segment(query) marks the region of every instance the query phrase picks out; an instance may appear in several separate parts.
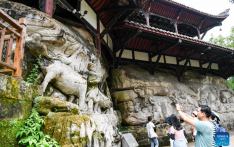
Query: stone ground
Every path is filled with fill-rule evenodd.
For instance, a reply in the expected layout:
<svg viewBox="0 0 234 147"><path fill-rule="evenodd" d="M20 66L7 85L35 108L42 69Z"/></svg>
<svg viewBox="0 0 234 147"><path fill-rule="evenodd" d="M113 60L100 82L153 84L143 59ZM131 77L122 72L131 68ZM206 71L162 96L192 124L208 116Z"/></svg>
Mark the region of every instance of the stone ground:
<svg viewBox="0 0 234 147"><path fill-rule="evenodd" d="M230 131L229 130L230 138L230 143L229 147L234 147L234 130ZM188 147L195 147L195 143L194 142L190 142L189 144L188 142ZM163 146L166 147L170 147L168 146Z"/></svg>

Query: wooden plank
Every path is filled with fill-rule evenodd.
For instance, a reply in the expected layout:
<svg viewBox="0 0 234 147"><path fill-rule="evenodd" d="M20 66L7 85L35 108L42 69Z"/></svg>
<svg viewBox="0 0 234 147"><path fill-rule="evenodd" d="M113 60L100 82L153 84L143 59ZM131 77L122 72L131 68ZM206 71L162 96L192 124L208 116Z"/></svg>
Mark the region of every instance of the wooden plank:
<svg viewBox="0 0 234 147"><path fill-rule="evenodd" d="M15 73L13 73L14 76L21 77L22 73L23 60L24 52L25 42L26 30L26 19L22 18L19 21L23 29L22 29L20 34L21 36L16 43L15 53L14 60L14 65L17 69ZM24 22L25 24L21 23Z"/></svg>
<svg viewBox="0 0 234 147"><path fill-rule="evenodd" d="M22 27L12 18L2 10L0 8L0 18L1 18L9 24L14 28L16 28L18 30L22 30Z"/></svg>
<svg viewBox="0 0 234 147"><path fill-rule="evenodd" d="M12 38L9 37L8 38L4 38L4 41L8 41ZM16 40L18 38L14 36L13 39L14 40Z"/></svg>
<svg viewBox="0 0 234 147"><path fill-rule="evenodd" d="M18 69L14 66L12 66L4 62L0 61L0 65L8 68L9 69L11 69L15 71Z"/></svg>
<svg viewBox="0 0 234 147"><path fill-rule="evenodd" d="M9 31L13 33L18 37L20 37L20 34L19 33L14 30L16 29L10 28L6 25L4 23L0 22L0 26L7 29Z"/></svg>
<svg viewBox="0 0 234 147"><path fill-rule="evenodd" d="M4 42L5 34L6 28L3 28L2 30L0 42L0 62L1 60L2 54Z"/></svg>
<svg viewBox="0 0 234 147"><path fill-rule="evenodd" d="M12 48L13 41L14 35L14 33L12 33L9 41L8 42L6 53L5 63L6 62L8 64L10 64L11 60Z"/></svg>
<svg viewBox="0 0 234 147"><path fill-rule="evenodd" d="M11 34L13 32L10 30L17 31L15 28L10 29L12 30L7 29L5 32L5 35ZM2 32L2 30L0 30L0 35ZM7 28L7 27L6 26L6 28Z"/></svg>
<svg viewBox="0 0 234 147"><path fill-rule="evenodd" d="M13 72L13 70L9 69L0 69L0 73Z"/></svg>

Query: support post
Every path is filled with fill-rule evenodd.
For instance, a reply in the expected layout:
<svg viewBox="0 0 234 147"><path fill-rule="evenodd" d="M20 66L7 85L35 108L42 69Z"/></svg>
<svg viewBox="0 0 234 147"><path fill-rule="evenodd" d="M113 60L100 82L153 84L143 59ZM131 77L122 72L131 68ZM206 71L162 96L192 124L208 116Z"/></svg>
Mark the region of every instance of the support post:
<svg viewBox="0 0 234 147"><path fill-rule="evenodd" d="M54 0L45 0L44 13L45 13L51 16L52 18L53 12L53 4Z"/></svg>
<svg viewBox="0 0 234 147"><path fill-rule="evenodd" d="M100 20L99 11L97 14L97 48L100 54L101 54L101 47L100 34Z"/></svg>
<svg viewBox="0 0 234 147"><path fill-rule="evenodd" d="M149 21L149 12L147 11L144 13L145 17L147 26L150 26Z"/></svg>
<svg viewBox="0 0 234 147"><path fill-rule="evenodd" d="M2 30L0 42L0 62L1 60L3 48L5 35L6 29L7 28L3 28Z"/></svg>
<svg viewBox="0 0 234 147"><path fill-rule="evenodd" d="M175 20L174 22L175 32L178 34L177 22Z"/></svg>
<svg viewBox="0 0 234 147"><path fill-rule="evenodd" d="M149 68L148 69L150 74L153 75L152 69L153 67L152 66L152 62L151 53L148 53L149 64Z"/></svg>
<svg viewBox="0 0 234 147"><path fill-rule="evenodd" d="M12 46L14 37L14 33L13 32L10 36L10 39L8 41L7 50L6 51L6 55L5 62L8 64L10 64L12 51Z"/></svg>
<svg viewBox="0 0 234 147"><path fill-rule="evenodd" d="M195 28L197 29L198 37L198 39L202 39L200 37L200 32L199 28Z"/></svg>
<svg viewBox="0 0 234 147"><path fill-rule="evenodd" d="M22 29L20 33L20 35L21 37L17 40L16 45L15 51L14 62L14 67L18 68L17 69L14 73L13 71L13 76L17 77L18 79L22 79L21 75L22 75L23 58L24 54L25 41L26 31L26 26L27 24L26 19L22 18L19 19L19 24L21 25Z"/></svg>
<svg viewBox="0 0 234 147"><path fill-rule="evenodd" d="M133 49L132 51L132 59L134 63L135 61L135 54Z"/></svg>

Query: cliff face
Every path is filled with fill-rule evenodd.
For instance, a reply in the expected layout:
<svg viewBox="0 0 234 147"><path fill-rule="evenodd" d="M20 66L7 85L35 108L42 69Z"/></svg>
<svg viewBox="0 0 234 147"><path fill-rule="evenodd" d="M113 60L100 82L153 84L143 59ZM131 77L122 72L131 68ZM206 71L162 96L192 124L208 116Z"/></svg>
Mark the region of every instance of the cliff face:
<svg viewBox="0 0 234 147"><path fill-rule="evenodd" d="M113 110L113 106L106 80L108 74L102 58L95 47L90 34L83 28L76 28L76 26L69 26L65 25L45 14L39 11L18 3L14 3L6 0L2 0L0 3L0 8L13 18L17 20L22 17L27 19L27 30L25 55L27 55L24 61L24 70L28 70L28 66L30 63L28 56L32 60L41 56L39 63L42 73L40 74L42 79L41 88L44 96L37 99L35 103L37 110L41 115L45 115L46 128L45 133L49 134L52 137L57 139L61 146L79 146L83 145L92 146L120 146L121 135L118 131L117 126L119 122L117 112Z"/></svg>
<svg viewBox="0 0 234 147"><path fill-rule="evenodd" d="M61 146L80 146L84 145L91 146L120 146L121 135L118 131L117 126L125 126L132 131L138 142L142 145L149 143L145 127L148 115L154 116L154 121L157 126L157 132L162 140L165 135L164 128L166 127L165 118L174 113L178 116L174 104L178 103L182 105L186 113L189 114L198 108L198 104L206 104L210 106L212 110L218 113L221 120L221 124L228 129L233 129L234 109L234 92L228 88L224 79L213 75L203 76L193 71L187 71L183 77L184 84L179 82L173 71L169 70L163 70L157 71L155 75L150 75L147 70L141 68L135 65L129 65L121 66L117 69L113 69L109 74L103 59L93 44L92 37L84 28L77 28L74 26L67 26L56 20L41 12L21 4L12 2L5 0L0 0L0 8L6 12L12 17L17 20L23 17L28 20L24 64L24 71L28 70L31 62L40 55L43 57L40 59L41 77L41 93L36 94L45 96L37 98L35 107L40 114L45 116L46 125L44 131L52 137L57 139ZM6 93L6 89L0 90L0 96ZM184 124L187 132L190 132L190 126ZM7 85L6 82L0 84L0 88ZM20 94L14 96L20 99ZM23 77L27 77L26 71ZM31 104L33 100L31 98L29 102ZM105 80L109 76L108 81ZM4 115L4 119L8 119Z"/></svg>
<svg viewBox="0 0 234 147"><path fill-rule="evenodd" d="M166 135L164 129L167 125L164 119L172 114L179 116L175 108L175 103L178 103L182 105L184 110L187 114L190 114L197 109L199 104L207 105L220 116L221 124L228 129L233 129L234 111L234 93L227 85L226 80L220 77L212 75L204 76L194 71L187 71L183 77L184 83L180 83L175 75L174 71L162 69L154 74L156 75L150 75L147 70L141 68L135 65L126 65L113 70L110 75L109 85L115 108L120 110L123 124L127 126L136 133L137 139L143 144L147 142L147 135L143 125L147 123L147 116L153 116L158 128L158 133L161 137ZM187 132L190 133L190 126L184 124Z"/></svg>

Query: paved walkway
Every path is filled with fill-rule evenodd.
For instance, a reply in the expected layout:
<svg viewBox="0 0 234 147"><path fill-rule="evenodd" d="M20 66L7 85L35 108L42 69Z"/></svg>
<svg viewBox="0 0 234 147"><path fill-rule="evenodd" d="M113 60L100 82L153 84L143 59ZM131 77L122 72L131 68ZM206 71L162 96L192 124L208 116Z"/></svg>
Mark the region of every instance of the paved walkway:
<svg viewBox="0 0 234 147"><path fill-rule="evenodd" d="M229 131L230 137L230 145L227 147L234 147L234 131ZM190 142L189 144L188 142L188 147L195 147L195 143L194 142ZM166 146L164 147L168 147L170 146Z"/></svg>

